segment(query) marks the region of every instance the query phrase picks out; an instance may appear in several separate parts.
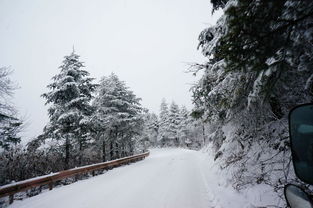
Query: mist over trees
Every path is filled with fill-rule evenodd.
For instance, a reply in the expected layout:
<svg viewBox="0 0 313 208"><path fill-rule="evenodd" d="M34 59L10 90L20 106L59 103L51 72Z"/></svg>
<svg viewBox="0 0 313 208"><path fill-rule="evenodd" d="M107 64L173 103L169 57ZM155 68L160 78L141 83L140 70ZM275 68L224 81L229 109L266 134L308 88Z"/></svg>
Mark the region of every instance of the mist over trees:
<svg viewBox="0 0 313 208"><path fill-rule="evenodd" d="M212 149L216 154L215 158L223 168L228 168L234 171L234 187L240 189L250 184L262 183L271 185L282 196L281 188L288 182L296 180L290 165L290 155L287 116L290 109L298 104L312 102L312 73L313 11L313 3L309 1L243 1L239 0L233 1L212 1L214 9L223 8L225 13L219 20L215 26L203 30L199 37L199 46L204 56L209 59L206 63L194 65L194 71L204 70L204 74L193 88L193 101L195 105L194 114L206 121L206 130L207 138Z"/></svg>

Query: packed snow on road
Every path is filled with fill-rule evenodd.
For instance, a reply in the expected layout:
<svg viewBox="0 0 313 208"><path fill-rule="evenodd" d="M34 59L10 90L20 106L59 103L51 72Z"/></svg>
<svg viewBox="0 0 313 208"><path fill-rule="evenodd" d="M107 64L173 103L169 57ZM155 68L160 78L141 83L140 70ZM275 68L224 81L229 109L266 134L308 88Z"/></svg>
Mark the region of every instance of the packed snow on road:
<svg viewBox="0 0 313 208"><path fill-rule="evenodd" d="M267 193L267 187L255 190L250 190L250 193L238 193L222 178L223 176L214 170L213 162L204 152L182 149L152 149L149 157L142 161L125 166L113 169L101 175L84 180L65 186L60 187L21 201L15 201L9 208L20 208L25 207L40 208L67 207L84 208L88 207L131 208L170 208L174 207L187 208L228 207L254 207L254 203L265 205L268 200L273 200Z"/></svg>

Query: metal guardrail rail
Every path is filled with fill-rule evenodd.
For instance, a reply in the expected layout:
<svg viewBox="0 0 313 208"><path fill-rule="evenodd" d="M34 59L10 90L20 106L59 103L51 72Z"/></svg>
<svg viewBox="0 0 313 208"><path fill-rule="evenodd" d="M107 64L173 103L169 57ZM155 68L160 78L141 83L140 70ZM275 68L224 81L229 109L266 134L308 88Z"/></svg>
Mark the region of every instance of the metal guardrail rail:
<svg viewBox="0 0 313 208"><path fill-rule="evenodd" d="M13 203L14 198L14 194L20 192L25 191L32 188L45 185L49 185L49 190L53 190L53 184L57 181L80 174L91 172L93 176L96 175L94 171L102 169L107 169L107 170L112 168L121 166L129 163L138 161L143 159L148 156L149 156L150 152L149 151L144 153L118 159L101 163L94 164L66 170L51 174L34 178L29 179L12 184L5 185L0 187L0 198L2 197L9 196L9 204Z"/></svg>

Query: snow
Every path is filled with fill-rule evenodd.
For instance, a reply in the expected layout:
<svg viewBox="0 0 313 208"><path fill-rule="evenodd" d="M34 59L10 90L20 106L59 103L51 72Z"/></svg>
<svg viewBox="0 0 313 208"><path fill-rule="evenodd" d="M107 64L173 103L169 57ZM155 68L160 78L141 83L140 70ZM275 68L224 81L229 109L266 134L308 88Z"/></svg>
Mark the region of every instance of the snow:
<svg viewBox="0 0 313 208"><path fill-rule="evenodd" d="M257 97L259 96L262 91L264 87L264 83L267 83L263 80L271 76L272 74L275 70L273 68L269 68L264 71L261 71L258 76L256 80L254 82L253 88L252 92L249 93L248 100L248 108L249 108L252 102L256 102Z"/></svg>
<svg viewBox="0 0 313 208"><path fill-rule="evenodd" d="M211 155L205 152L174 148L166 149L152 149L149 157L141 161L125 166L113 169L101 175L66 186L60 187L21 201L15 201L9 208L17 208L30 207L34 208L71 207L79 208L88 207L101 207L120 208L124 207L133 208L143 208L178 207L183 208L234 207L249 208L258 205L270 205L273 199L269 191L269 187L262 185L248 189L243 193L234 190L230 184L229 177L216 166Z"/></svg>
<svg viewBox="0 0 313 208"><path fill-rule="evenodd" d="M264 184L249 185L244 189L238 191L233 188L233 172L229 169L221 169L219 163L214 160L214 156L213 152L208 151L213 148L210 145L205 148L201 150L205 155L202 158L202 163L206 163L204 169L204 174L209 184L209 193L211 197L210 206L217 208L225 208L229 207L236 208L244 208L267 207L278 207L282 206L281 199L277 197L277 193L274 193L272 187L268 185ZM231 124L222 130L228 133L232 130Z"/></svg>
<svg viewBox="0 0 313 208"><path fill-rule="evenodd" d="M228 123L222 127L222 130L223 132L226 137L226 138L230 138L235 130L235 125L234 127L232 123Z"/></svg>

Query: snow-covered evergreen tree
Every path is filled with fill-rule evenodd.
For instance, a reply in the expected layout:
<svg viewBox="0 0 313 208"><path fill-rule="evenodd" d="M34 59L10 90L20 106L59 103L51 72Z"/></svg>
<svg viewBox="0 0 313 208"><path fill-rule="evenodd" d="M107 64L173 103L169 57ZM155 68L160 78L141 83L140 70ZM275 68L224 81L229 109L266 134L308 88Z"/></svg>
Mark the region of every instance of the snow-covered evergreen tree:
<svg viewBox="0 0 313 208"><path fill-rule="evenodd" d="M203 144L204 128L202 120L197 120L192 117L190 113L184 105L181 110L175 102L171 102L170 109L167 104L164 98L161 103L160 110L159 120L158 137L158 145L163 146L174 146L178 147L179 146L186 147L194 149L199 149Z"/></svg>
<svg viewBox="0 0 313 208"><path fill-rule="evenodd" d="M10 104L9 99L12 95L15 88L14 85L10 79L9 76L11 72L12 71L5 67L0 67L0 152L3 148L5 150L9 150L13 144L14 145L15 145L19 143L21 139L18 135L21 129L22 124L21 120L16 117L16 111L12 105Z"/></svg>
<svg viewBox="0 0 313 208"><path fill-rule="evenodd" d="M145 115L144 124L145 122L144 134L146 135L148 142L149 140L149 145L153 147L157 146L158 142L157 144L158 135L159 123L157 115L155 113L151 113L147 112Z"/></svg>
<svg viewBox="0 0 313 208"><path fill-rule="evenodd" d="M102 149L102 157L104 161L107 160L106 154L109 153L110 159L112 159L126 155L133 154L137 135L141 133L143 126L142 108L140 102L141 99L136 97L134 93L130 91L124 82L119 80L119 78L113 72L110 76L101 78L93 104L95 111L93 115L93 121L96 131L98 132L97 139L101 141Z"/></svg>
<svg viewBox="0 0 313 208"><path fill-rule="evenodd" d="M189 114L190 114L185 106L182 106L179 113L180 119L180 121L178 129L178 136L180 145L185 146L187 141L188 144L190 140L190 127L191 119Z"/></svg>
<svg viewBox="0 0 313 208"><path fill-rule="evenodd" d="M21 139L21 138L18 134L20 131L22 126L22 122L18 119L13 117L11 117L0 121L0 147L4 149L5 150L9 150L12 146L13 145L20 143ZM1 152L1 148L0 150Z"/></svg>
<svg viewBox="0 0 313 208"><path fill-rule="evenodd" d="M88 72L82 69L84 67L83 63L79 60L79 56L73 51L69 56L65 56L63 63L60 67L60 72L52 78L53 82L47 86L50 91L42 95L46 100L46 104L50 105L48 110L49 118L49 122L44 129L44 137L42 138L49 139L47 138L58 140L64 145L64 166L66 170L70 165L71 152L73 155L73 151L77 152L77 159L81 164L82 152L88 139L88 135L90 132L90 117L92 113L92 109L90 103L95 86L92 82L93 78L90 78Z"/></svg>
<svg viewBox="0 0 313 208"><path fill-rule="evenodd" d="M168 132L169 126L169 120L168 116L169 116L168 104L167 104L165 99L162 99L161 106L160 104L159 122L159 130L158 139L158 143L162 146L166 145L169 139L169 130Z"/></svg>
<svg viewBox="0 0 313 208"><path fill-rule="evenodd" d="M168 129L168 135L169 133L168 139L169 137L168 145L175 146L179 146L180 142L178 132L179 134L179 127L181 120L180 114L180 110L177 104L173 101L170 106L169 110L168 121L169 124Z"/></svg>

